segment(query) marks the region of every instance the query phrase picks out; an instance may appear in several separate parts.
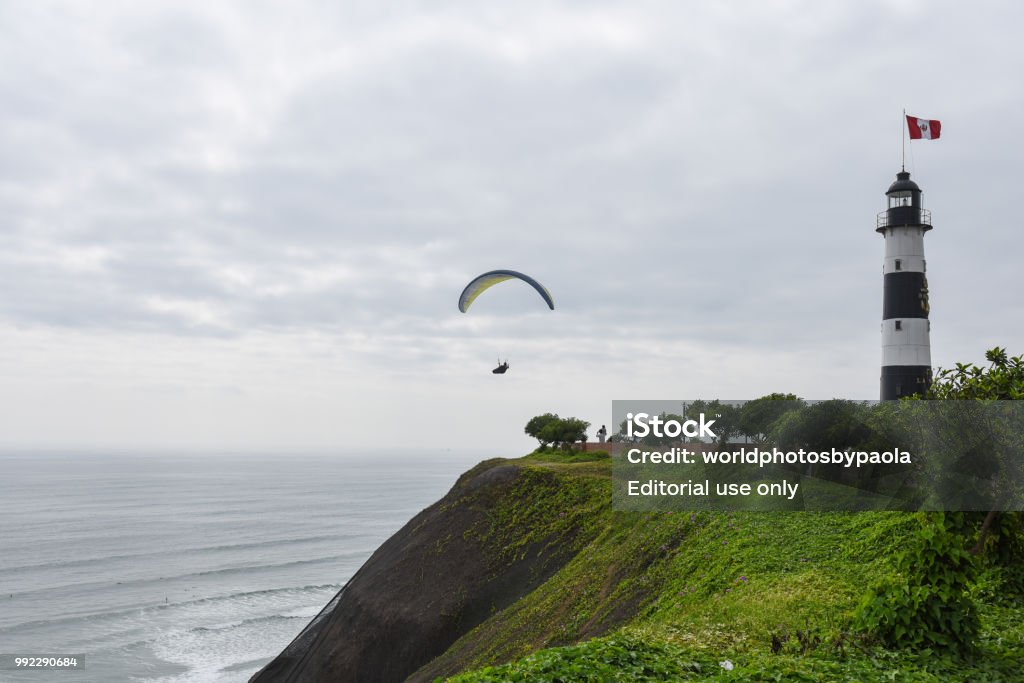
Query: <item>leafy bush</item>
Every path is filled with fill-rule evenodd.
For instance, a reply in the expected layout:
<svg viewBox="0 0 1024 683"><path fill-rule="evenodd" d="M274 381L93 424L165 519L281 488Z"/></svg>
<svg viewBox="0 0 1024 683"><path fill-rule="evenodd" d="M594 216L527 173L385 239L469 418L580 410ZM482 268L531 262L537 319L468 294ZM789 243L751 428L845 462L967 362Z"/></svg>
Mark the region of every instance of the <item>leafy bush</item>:
<svg viewBox="0 0 1024 683"><path fill-rule="evenodd" d="M949 528L958 524L955 514L947 523L946 514L922 516L922 525L910 540L910 547L898 555L895 574L886 577L873 585L859 607L856 616L857 626L889 646L918 648L933 647L961 651L969 650L979 631L979 622L975 605L968 592L976 573L975 559L964 546L963 537Z"/></svg>

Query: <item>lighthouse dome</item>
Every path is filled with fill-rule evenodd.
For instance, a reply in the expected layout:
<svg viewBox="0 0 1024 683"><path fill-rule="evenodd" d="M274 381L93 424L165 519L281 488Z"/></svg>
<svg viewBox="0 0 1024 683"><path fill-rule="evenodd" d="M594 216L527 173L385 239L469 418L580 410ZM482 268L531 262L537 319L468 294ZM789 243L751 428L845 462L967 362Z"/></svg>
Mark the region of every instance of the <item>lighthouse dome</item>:
<svg viewBox="0 0 1024 683"><path fill-rule="evenodd" d="M914 181L910 179L910 172L902 171L897 174L897 178L890 186L886 193L889 194L896 192L904 192L913 191L920 192L920 188Z"/></svg>

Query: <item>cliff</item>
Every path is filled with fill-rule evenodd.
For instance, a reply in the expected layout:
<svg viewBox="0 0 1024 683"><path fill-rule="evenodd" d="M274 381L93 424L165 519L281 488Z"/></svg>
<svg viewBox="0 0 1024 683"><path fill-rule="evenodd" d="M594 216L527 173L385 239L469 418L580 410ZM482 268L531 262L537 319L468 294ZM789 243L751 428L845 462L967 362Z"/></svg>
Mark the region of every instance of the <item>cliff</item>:
<svg viewBox="0 0 1024 683"><path fill-rule="evenodd" d="M422 512L382 545L327 607L286 650L251 679L255 683L342 681L374 682L451 680L467 683L502 680L717 680L725 674L732 680L890 680L894 671L913 681L1017 680L1024 667L1024 606L995 597L1002 573L982 581L994 593L978 595L985 628L973 663L933 653L885 652L849 629L850 616L872 579L893 570L891 563L920 524L916 516L897 513L616 513L611 510L610 462L606 454L582 454L487 460L463 475L444 498Z"/></svg>
<svg viewBox="0 0 1024 683"><path fill-rule="evenodd" d="M284 652L251 679L255 683L286 681L384 681L429 680L436 674L453 673L461 668L462 658L450 655L442 664L427 666L467 632L502 611L546 581L591 541L598 527L593 520L605 514L610 493L609 468L493 460L482 463L463 475L445 497L419 514L380 547L329 605Z"/></svg>

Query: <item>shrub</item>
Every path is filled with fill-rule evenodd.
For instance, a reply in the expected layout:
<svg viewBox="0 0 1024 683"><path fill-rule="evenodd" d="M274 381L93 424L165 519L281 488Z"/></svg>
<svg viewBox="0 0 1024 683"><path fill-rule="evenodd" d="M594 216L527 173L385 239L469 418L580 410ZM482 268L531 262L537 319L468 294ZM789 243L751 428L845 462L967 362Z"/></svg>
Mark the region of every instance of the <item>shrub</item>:
<svg viewBox="0 0 1024 683"><path fill-rule="evenodd" d="M858 627L891 647L916 648L935 647L958 651L968 650L978 633L979 623L975 604L967 592L973 581L976 570L975 559L964 546L962 536L949 528L957 523L955 519L947 520L945 514L922 516L922 526L910 539L910 546L897 556L896 573L886 577L873 585L859 607L855 619Z"/></svg>

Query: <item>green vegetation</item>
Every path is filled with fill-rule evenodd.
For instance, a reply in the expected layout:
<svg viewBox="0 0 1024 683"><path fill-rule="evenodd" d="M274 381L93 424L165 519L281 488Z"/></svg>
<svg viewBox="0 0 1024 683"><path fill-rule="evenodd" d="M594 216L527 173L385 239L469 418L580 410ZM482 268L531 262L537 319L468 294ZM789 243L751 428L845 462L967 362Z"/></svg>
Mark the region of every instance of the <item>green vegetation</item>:
<svg viewBox="0 0 1024 683"><path fill-rule="evenodd" d="M608 506L610 466L607 461L551 462L536 454L518 461L530 474L502 501L492 523L479 536L498 558L525 552L547 552L534 544L539 538L561 534L565 526L578 528L581 541L574 559L529 595L491 617L457 641L439 660L469 673L449 679L462 683L481 681L661 681L690 680L775 681L1019 681L1024 665L1024 608L1017 601L1000 599L1009 569L982 572L971 595L977 627L972 651L961 654L923 639L916 645L889 650L881 637L864 632L857 616L867 588L880 576L893 580L907 566L899 561L910 545L919 543L926 516L901 513L615 513ZM532 530L529 538L518 539L515 525ZM719 663L729 661L736 668L727 672Z"/></svg>
<svg viewBox="0 0 1024 683"><path fill-rule="evenodd" d="M740 434L739 425L742 410L729 403L723 403L717 399L712 401L697 400L686 405L683 418L698 420L701 414L711 415L715 416L715 431L718 436L715 442L720 445L727 443L735 436Z"/></svg>
<svg viewBox="0 0 1024 683"><path fill-rule="evenodd" d="M954 368L939 370L927 397L931 399L978 399L1017 400L1024 399L1024 356L1009 357L1004 348L996 347L986 352L986 359L991 364L986 368L969 363L957 363Z"/></svg>
<svg viewBox="0 0 1024 683"><path fill-rule="evenodd" d="M910 540L908 549L897 556L897 572L874 584L860 606L857 616L858 626L891 647L938 647L959 652L973 649L980 627L973 592L977 592L977 574L980 567L987 569L989 577L995 577L996 595L1020 597L1022 582L1020 567L1024 557L1020 515L992 511L983 515L978 513L936 514L922 516L921 527ZM1012 400L1024 397L1024 357L1009 358L1004 349L997 347L986 352L989 368L960 363L953 369L940 371L926 398L935 400Z"/></svg>
<svg viewBox="0 0 1024 683"><path fill-rule="evenodd" d="M687 661L685 650L668 643L648 643L634 636L617 635L609 638L596 639L580 645L549 649L531 656L520 662L499 667L490 667L457 679L466 683L481 681L520 681L524 682L591 681L597 683L617 681L646 681L685 680L703 668L699 662Z"/></svg>
<svg viewBox="0 0 1024 683"><path fill-rule="evenodd" d="M963 536L952 531L943 513L920 517L921 526L908 540L908 548L897 555L894 574L890 574L874 584L862 602L856 616L859 629L871 634L888 646L907 648L935 648L947 651L963 652L973 647L980 626L977 615L977 606L968 593L976 575L977 565L965 546Z"/></svg>
<svg viewBox="0 0 1024 683"><path fill-rule="evenodd" d="M925 650L916 655L881 651L835 656L823 656L815 652L804 655L751 653L736 661L716 659L705 654L663 641L655 642L633 635L618 634L576 645L545 650L510 664L482 669L450 679L458 683L528 682L533 683L578 683L681 681L777 682L796 683L897 681L903 683L944 683L952 681L1019 682L1021 678L1011 661L966 663Z"/></svg>
<svg viewBox="0 0 1024 683"><path fill-rule="evenodd" d="M774 393L748 402L741 407L737 420L738 431L749 438L755 443L763 443L774 425L780 420L785 413L805 407L806 403L793 394Z"/></svg>
<svg viewBox="0 0 1024 683"><path fill-rule="evenodd" d="M540 449L546 449L550 443L568 450L574 443L586 440L586 433L589 423L577 418L562 418L551 412L530 419L524 430L526 434L538 440Z"/></svg>
<svg viewBox="0 0 1024 683"><path fill-rule="evenodd" d="M858 611L872 582L900 577L910 559L930 550L939 558L953 547L950 534L928 544L929 517L902 513L615 513L609 507L610 465L606 458L573 462L571 457L595 454L534 454L515 461L526 473L496 507L489 524L474 531L497 563L528 552L549 553L540 541L576 529L575 558L526 597L500 611L461 638L437 662L467 672L452 681L634 681L713 680L754 681L1015 681L1024 667L1024 607L1003 593L1008 576L1019 577L1020 569L979 567L970 595L977 621L973 650L961 654L923 638L912 647L906 638L888 650L881 635L866 633ZM727 672L719 663L728 661L736 668Z"/></svg>
<svg viewBox="0 0 1024 683"><path fill-rule="evenodd" d="M572 538L573 558L531 592L466 633L427 668L433 671L464 671L446 680L458 683L489 681L926 681L1024 681L1024 535L1019 514L862 512L627 513L610 510L610 463L607 454L540 450L522 459L490 462L488 466L516 464L524 473L494 506L487 523L472 531L497 564L528 553L549 554L544 538ZM936 376L935 398L987 398L1011 396L1024 384L1024 363L996 349L989 353L990 368L961 367ZM736 416L737 429L764 436L802 414L820 420L787 395L763 400L757 410ZM840 401L820 410L848 428L863 421L849 417L860 409ZM784 397L802 410L784 409L766 404Z"/></svg>

